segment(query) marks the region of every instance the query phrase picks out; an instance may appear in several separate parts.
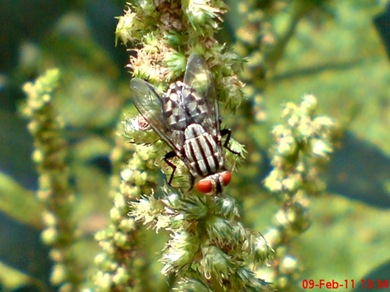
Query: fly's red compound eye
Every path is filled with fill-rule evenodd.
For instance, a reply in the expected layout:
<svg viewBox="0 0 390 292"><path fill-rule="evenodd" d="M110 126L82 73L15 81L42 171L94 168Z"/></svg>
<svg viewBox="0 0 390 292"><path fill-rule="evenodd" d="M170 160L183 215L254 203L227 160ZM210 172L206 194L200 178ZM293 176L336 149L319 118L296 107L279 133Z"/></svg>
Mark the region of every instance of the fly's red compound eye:
<svg viewBox="0 0 390 292"><path fill-rule="evenodd" d="M222 191L222 187L227 185L230 183L232 176L230 172L228 171L224 171L224 172L207 177L197 182L195 186L198 191L205 194L211 194L214 192L220 193Z"/></svg>
<svg viewBox="0 0 390 292"><path fill-rule="evenodd" d="M197 190L202 193L210 193L213 189L213 184L211 180L206 178L207 179L203 179L198 182L197 181L196 188Z"/></svg>
<svg viewBox="0 0 390 292"><path fill-rule="evenodd" d="M230 183L232 176L230 172L228 171L224 171L226 172L221 173L222 182L224 186L228 185Z"/></svg>

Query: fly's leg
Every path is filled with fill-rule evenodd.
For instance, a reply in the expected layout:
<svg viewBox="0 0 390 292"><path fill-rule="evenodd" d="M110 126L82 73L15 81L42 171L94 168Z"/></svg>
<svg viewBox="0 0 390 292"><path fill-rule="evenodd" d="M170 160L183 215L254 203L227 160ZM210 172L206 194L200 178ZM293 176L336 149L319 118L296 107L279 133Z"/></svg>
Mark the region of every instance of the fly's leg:
<svg viewBox="0 0 390 292"><path fill-rule="evenodd" d="M168 181L168 185L172 187L171 183L173 179L177 166L169 160L177 156L175 152L174 151L170 151L172 152L169 152L165 155L163 160L170 166L173 170ZM191 173L190 175L190 188L187 190L190 191L193 187L195 182L195 178Z"/></svg>
<svg viewBox="0 0 390 292"><path fill-rule="evenodd" d="M231 153L241 156L241 153L240 153L229 148L228 144L230 140L231 134L231 129L222 129L220 132L222 137L225 136L227 136L225 141L223 145L226 149L228 149Z"/></svg>
<svg viewBox="0 0 390 292"><path fill-rule="evenodd" d="M195 181L195 177L191 174L190 175L190 189L189 187L188 192L191 191L194 185Z"/></svg>
<svg viewBox="0 0 390 292"><path fill-rule="evenodd" d="M177 156L175 152L174 151L170 151L172 152L169 152L165 155L163 160L170 166L173 170L170 177L168 181L168 185L171 186L171 183L174 176L174 174L176 170L176 165L171 162L170 163L170 158L171 159Z"/></svg>

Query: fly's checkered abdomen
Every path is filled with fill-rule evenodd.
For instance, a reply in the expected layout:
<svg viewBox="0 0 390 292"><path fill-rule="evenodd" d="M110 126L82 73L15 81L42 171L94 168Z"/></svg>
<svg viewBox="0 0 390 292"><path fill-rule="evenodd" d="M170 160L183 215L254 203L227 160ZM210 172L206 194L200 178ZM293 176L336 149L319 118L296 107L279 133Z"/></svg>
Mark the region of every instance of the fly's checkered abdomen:
<svg viewBox="0 0 390 292"><path fill-rule="evenodd" d="M165 120L169 126L170 129L184 131L188 124L185 107L183 100L181 86L181 82L177 82L170 85L168 92L164 95L163 100L163 115Z"/></svg>
<svg viewBox="0 0 390 292"><path fill-rule="evenodd" d="M205 101L205 98L198 94L194 89L189 87L184 84L182 88L183 97L186 101L186 116L187 114L189 124L196 123L202 125L204 121L209 120L209 124L213 122L214 116L210 116L210 112L208 110L207 105Z"/></svg>
<svg viewBox="0 0 390 292"><path fill-rule="evenodd" d="M223 158L221 148L216 142L210 134L205 131L201 125L197 124L190 124L186 129L184 134L185 138L184 149L184 155L188 160L191 172L194 176L198 177L202 177L219 172L223 169Z"/></svg>
<svg viewBox="0 0 390 292"><path fill-rule="evenodd" d="M178 81L178 82L171 84L168 91L163 98L163 109L164 117L172 129L177 130L184 130L186 126L193 123L197 123L201 125L207 120L209 120L209 124L213 123L214 116L211 116L204 98L195 91L195 89L191 88L182 82Z"/></svg>

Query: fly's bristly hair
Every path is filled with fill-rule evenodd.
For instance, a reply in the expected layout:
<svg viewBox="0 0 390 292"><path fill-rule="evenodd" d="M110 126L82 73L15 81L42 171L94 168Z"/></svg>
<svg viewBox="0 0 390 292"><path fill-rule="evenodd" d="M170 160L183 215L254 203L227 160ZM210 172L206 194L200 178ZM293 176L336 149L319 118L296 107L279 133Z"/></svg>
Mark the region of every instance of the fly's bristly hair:
<svg viewBox="0 0 390 292"><path fill-rule="evenodd" d="M183 81L178 81L170 85L166 94L159 95L151 84L141 79L133 78L130 83L133 101L137 109L149 125L172 150L163 159L174 169L168 182L170 184L177 166L168 160L176 156L183 161L190 173L192 185L196 182L202 181L202 186L199 191L212 194L222 193L222 187L228 183L223 176L225 172L224 159L222 148L219 109L212 77L207 65L203 58L197 54L193 54L189 57ZM231 137L229 132L227 138Z"/></svg>

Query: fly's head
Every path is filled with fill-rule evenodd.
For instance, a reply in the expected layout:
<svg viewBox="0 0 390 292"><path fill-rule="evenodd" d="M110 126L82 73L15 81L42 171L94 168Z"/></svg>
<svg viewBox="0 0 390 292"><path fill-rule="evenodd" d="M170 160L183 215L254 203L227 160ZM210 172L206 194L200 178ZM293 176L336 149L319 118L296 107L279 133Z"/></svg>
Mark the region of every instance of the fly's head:
<svg viewBox="0 0 390 292"><path fill-rule="evenodd" d="M230 183L232 177L231 172L227 171L222 171L224 172L217 173L207 176L200 180L196 182L195 187L198 192L208 195L217 195L222 193L224 187Z"/></svg>

